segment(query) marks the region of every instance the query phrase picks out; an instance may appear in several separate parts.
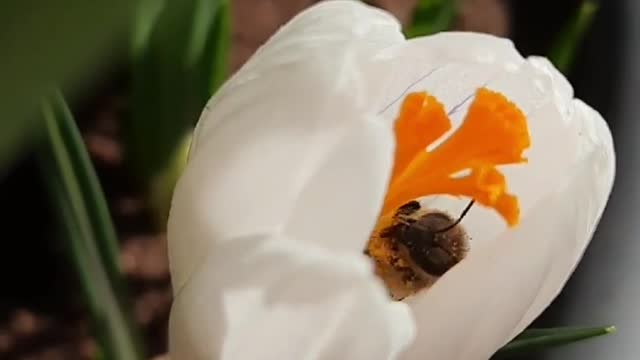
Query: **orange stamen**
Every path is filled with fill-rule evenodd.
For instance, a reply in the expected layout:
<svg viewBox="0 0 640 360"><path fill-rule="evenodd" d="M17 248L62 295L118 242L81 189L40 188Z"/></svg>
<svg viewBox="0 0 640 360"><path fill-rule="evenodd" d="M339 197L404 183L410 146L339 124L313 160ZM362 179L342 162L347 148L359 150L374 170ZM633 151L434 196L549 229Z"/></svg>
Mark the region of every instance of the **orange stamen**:
<svg viewBox="0 0 640 360"><path fill-rule="evenodd" d="M398 121L395 124L395 132L397 140L403 140L396 142L396 148L394 166L392 174L392 179L397 178L406 168L416 155L447 132L451 127L451 123L443 107L434 97L422 92L420 93L410 93L405 99L402 105Z"/></svg>
<svg viewBox="0 0 640 360"><path fill-rule="evenodd" d="M433 97L424 93L410 93L405 99L395 126L397 147L391 182L383 208L382 215L387 215L405 203L418 197L439 194L471 197L481 204L496 210L511 227L519 222L519 208L517 198L508 193L505 178L495 166L527 162L521 155L530 145L526 117L518 107L501 94L484 88L480 87L461 126L439 146L429 152L425 149L450 129L451 124L442 105ZM463 171L469 171L467 175L454 176Z"/></svg>

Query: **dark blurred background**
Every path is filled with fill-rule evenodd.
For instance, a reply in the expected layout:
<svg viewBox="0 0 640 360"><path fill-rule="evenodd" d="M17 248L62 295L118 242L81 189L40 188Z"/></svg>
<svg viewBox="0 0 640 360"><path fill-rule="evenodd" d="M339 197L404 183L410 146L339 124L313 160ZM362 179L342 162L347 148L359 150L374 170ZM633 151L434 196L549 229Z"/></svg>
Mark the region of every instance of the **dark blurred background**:
<svg viewBox="0 0 640 360"><path fill-rule="evenodd" d="M640 243L635 240L638 223L634 206L640 199L640 177L636 139L640 137L640 128L635 118L640 106L636 98L640 90L640 24L640 3L634 0L602 0L594 22L577 54L569 75L577 95L602 113L613 130L618 157L618 171L613 196L600 227L580 266L559 298L536 322L536 326L617 324L619 331L616 335L529 356L533 359L630 359L640 352L640 312L634 308L640 289L636 276L639 271ZM36 154L28 146L12 160L0 180L0 228L4 230L4 246L0 254L0 353L1 359L95 359L96 348L74 270L66 253L55 223L56 211L51 205ZM121 245L120 262L129 286L135 320L144 331L145 346L149 357L166 352L166 327L171 295L166 256L166 244L162 229L154 225L153 213L143 187L123 162L122 123L131 111L130 99L132 75L124 57L117 50L112 58L92 68L91 75L71 99L70 103L106 195ZM457 29L488 32L511 37L523 54L547 54L558 34L582 1L576 0L557 1L545 0L532 1L466 0L461 2L453 27ZM254 1L234 0L232 4L231 70L237 69L276 28L313 1L295 0ZM415 1L389 0L374 2L396 13L404 22L409 21Z"/></svg>
<svg viewBox="0 0 640 360"><path fill-rule="evenodd" d="M640 86L640 25L637 20L640 13L640 3L633 0L600 1L600 9L570 78L576 89L576 94L601 112L607 120L613 133L617 156L617 174L612 196L598 230L582 261L560 296L538 321L538 325L615 324L619 331L614 336L548 351L541 359L635 359L640 350L640 312L636 306L640 297L640 261L640 243L638 239L638 212L634 209L640 198L640 172L638 139L640 131L637 114L640 109L638 98Z"/></svg>

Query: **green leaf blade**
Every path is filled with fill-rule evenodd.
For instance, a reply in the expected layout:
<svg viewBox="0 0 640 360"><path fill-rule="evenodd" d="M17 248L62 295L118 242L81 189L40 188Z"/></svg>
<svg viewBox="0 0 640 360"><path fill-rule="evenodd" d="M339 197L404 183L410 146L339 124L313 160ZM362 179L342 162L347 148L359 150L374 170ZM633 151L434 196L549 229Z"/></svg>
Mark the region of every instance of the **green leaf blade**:
<svg viewBox="0 0 640 360"><path fill-rule="evenodd" d="M409 38L428 35L447 30L451 27L455 18L457 7L457 0L419 0L418 4L416 8L410 25L405 30L405 35Z"/></svg>
<svg viewBox="0 0 640 360"><path fill-rule="evenodd" d="M42 148L41 155L43 168L52 197L59 210L60 218L65 231L64 237L70 256L80 280L85 298L91 312L101 347L108 358L130 360L143 359L138 332L133 325L126 305L126 296L124 281L118 267L118 255L115 234L105 199L73 118L61 95L57 94L44 101L42 108L42 116L47 136L46 146Z"/></svg>
<svg viewBox="0 0 640 360"><path fill-rule="evenodd" d="M582 3L555 41L549 54L548 57L561 72L565 74L569 71L574 60L576 53L592 23L595 16L598 10L598 3L592 0L585 0Z"/></svg>
<svg viewBox="0 0 640 360"><path fill-rule="evenodd" d="M615 333L616 329L613 325L604 327L572 328L571 327L561 328L537 329L530 329L525 331L508 344L501 348L495 355L500 358L516 354L569 344L586 340L596 337L607 335Z"/></svg>
<svg viewBox="0 0 640 360"><path fill-rule="evenodd" d="M208 96L213 95L223 83L226 79L229 73L229 62L231 47L231 23L230 4L228 0L223 0L221 3L212 27L211 32L207 46L208 56L203 62L205 64L211 64L209 75L210 81L207 87Z"/></svg>

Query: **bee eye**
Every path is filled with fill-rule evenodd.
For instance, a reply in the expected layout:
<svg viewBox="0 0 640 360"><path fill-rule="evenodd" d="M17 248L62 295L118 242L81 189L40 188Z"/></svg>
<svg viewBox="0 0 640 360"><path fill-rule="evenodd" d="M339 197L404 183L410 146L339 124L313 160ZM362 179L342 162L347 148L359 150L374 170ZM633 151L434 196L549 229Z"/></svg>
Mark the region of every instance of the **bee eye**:
<svg viewBox="0 0 640 360"><path fill-rule="evenodd" d="M410 215L419 210L420 210L421 206L419 202L414 200L405 204L398 208L396 212L396 216L399 215Z"/></svg>

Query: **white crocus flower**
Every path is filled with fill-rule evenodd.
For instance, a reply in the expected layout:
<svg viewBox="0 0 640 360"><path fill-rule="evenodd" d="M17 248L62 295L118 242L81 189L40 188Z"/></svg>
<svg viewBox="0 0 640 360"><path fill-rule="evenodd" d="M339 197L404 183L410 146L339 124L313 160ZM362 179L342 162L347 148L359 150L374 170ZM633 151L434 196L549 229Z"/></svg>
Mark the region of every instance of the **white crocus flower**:
<svg viewBox="0 0 640 360"><path fill-rule="evenodd" d="M171 269L175 298L170 319L170 352L172 359L486 359L528 325L555 297L578 262L601 215L611 189L614 172L614 156L610 132L599 114L576 98L565 78L544 58L522 58L508 40L472 33L445 33L406 41L396 20L386 12L352 1L329 1L306 10L280 29L221 89L208 104L195 131L189 163L175 191L168 231ZM440 211L456 218L471 197L477 202L453 231L464 232L471 238L456 249L461 254L440 253L445 257L426 258L428 265L412 272L418 264L405 242L398 251L388 227L398 220L398 207L420 197L419 210ZM396 264L408 271L409 278L393 277ZM427 240L437 235L434 230L421 233Z"/></svg>

